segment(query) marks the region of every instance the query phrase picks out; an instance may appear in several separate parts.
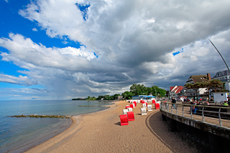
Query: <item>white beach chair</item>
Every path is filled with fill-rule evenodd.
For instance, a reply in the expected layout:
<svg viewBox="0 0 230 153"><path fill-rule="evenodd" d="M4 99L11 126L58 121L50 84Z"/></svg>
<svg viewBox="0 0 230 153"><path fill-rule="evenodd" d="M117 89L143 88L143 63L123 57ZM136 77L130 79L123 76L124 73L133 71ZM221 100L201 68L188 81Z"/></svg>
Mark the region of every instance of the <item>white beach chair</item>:
<svg viewBox="0 0 230 153"><path fill-rule="evenodd" d="M134 110L132 108L128 108L128 112L132 112Z"/></svg>
<svg viewBox="0 0 230 153"><path fill-rule="evenodd" d="M127 114L128 110L129 109L123 109L123 114Z"/></svg>
<svg viewBox="0 0 230 153"><path fill-rule="evenodd" d="M141 115L147 115L147 113L146 108L140 108L141 112Z"/></svg>
<svg viewBox="0 0 230 153"><path fill-rule="evenodd" d="M143 108L146 108L146 103L143 103Z"/></svg>
<svg viewBox="0 0 230 153"><path fill-rule="evenodd" d="M148 105L148 111L152 111L152 105L150 105L152 104Z"/></svg>
<svg viewBox="0 0 230 153"><path fill-rule="evenodd" d="M133 108L135 108L135 104L133 102Z"/></svg>

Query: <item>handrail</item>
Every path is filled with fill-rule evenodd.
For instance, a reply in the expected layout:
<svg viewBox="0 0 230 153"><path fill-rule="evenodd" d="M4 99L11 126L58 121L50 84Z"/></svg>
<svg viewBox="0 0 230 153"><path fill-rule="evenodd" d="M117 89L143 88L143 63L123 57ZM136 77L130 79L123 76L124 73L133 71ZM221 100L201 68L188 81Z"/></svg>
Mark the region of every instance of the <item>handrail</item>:
<svg viewBox="0 0 230 153"><path fill-rule="evenodd" d="M229 109L230 109L230 106L228 107L221 105L219 105L220 106L220 107L216 107L218 106L218 105L217 105L213 106L201 104L200 105L188 104L180 104L176 103L176 105L190 106L192 106L203 107L203 106L211 108L218 108L222 107L220 108ZM160 103L164 103L173 104L171 102L162 102Z"/></svg>
<svg viewBox="0 0 230 153"><path fill-rule="evenodd" d="M185 112L184 107L190 107L190 113L191 117L189 118L193 119L193 114L192 107L198 108L196 107L202 108L202 111L200 108L202 115L201 113L202 117L202 122L206 123L205 116L205 112L207 113L211 113L209 114L209 118L210 116L214 117L218 117L219 121L219 124L216 124L221 127L222 127L222 121L221 116L225 114L229 114L230 116L230 113L225 112L221 112L221 109L225 109L226 110L230 109L230 107L222 106L217 107L217 106L202 105L186 104L181 104L175 103L173 106L173 103L169 102L164 102L166 101L162 102L161 100L161 104L160 106L161 110L163 110L167 112L169 112L176 115L178 115L178 107L178 106L182 106L182 115L179 115L179 116L185 117L183 116L185 116ZM216 111L211 111L203 110L206 108L214 108L218 110ZM175 114L173 110L174 106L176 110L176 114ZM171 112L169 109L170 103L171 105ZM210 115L212 114L218 114L218 116L216 115L217 116Z"/></svg>

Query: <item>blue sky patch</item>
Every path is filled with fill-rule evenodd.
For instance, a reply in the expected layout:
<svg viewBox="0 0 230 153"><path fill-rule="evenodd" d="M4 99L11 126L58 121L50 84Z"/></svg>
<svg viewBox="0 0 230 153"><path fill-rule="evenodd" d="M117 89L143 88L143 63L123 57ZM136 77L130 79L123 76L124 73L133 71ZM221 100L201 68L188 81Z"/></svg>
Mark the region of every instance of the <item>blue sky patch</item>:
<svg viewBox="0 0 230 153"><path fill-rule="evenodd" d="M99 57L94 51L94 55L97 59Z"/></svg>
<svg viewBox="0 0 230 153"><path fill-rule="evenodd" d="M184 48L182 48L182 49L176 52L172 53L173 55L174 56L175 56L183 52L184 52Z"/></svg>
<svg viewBox="0 0 230 153"><path fill-rule="evenodd" d="M86 21L88 18L88 13L87 15L88 9L90 6L90 4L80 4L76 3L76 7L77 5L82 14L84 20Z"/></svg>

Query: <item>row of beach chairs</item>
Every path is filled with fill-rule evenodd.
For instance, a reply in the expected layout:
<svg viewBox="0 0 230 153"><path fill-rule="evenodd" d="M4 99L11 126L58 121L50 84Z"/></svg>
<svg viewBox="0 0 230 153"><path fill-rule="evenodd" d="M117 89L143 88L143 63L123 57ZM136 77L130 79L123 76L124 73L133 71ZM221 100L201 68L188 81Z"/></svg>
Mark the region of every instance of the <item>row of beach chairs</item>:
<svg viewBox="0 0 230 153"><path fill-rule="evenodd" d="M150 111L152 111L152 105L153 104L155 104L155 109L160 109L160 103L158 100L156 103L155 98L153 101L152 99L152 104L150 104L149 104L144 100L138 100L137 102L134 100L130 100L130 105L126 105L125 108L124 110L123 108L123 113L124 114L120 115L120 124L121 126L126 125L128 125L129 120L130 121L134 121L135 119L134 115L133 110L137 105L137 103L142 103L142 108L140 109L141 111L141 115L147 115L147 110Z"/></svg>

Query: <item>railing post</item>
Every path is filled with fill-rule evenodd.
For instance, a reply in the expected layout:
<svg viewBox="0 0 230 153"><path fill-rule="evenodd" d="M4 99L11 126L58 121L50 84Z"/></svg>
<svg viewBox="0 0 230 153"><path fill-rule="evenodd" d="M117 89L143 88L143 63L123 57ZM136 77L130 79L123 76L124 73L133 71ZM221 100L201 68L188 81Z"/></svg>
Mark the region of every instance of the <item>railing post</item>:
<svg viewBox="0 0 230 153"><path fill-rule="evenodd" d="M222 127L221 114L220 115L221 111L221 108L219 108L219 123L220 127Z"/></svg>
<svg viewBox="0 0 230 153"><path fill-rule="evenodd" d="M205 122L204 115L204 107L203 105L202 114L202 121Z"/></svg>
<svg viewBox="0 0 230 153"><path fill-rule="evenodd" d="M190 108L191 119L193 119L192 112L192 105Z"/></svg>
<svg viewBox="0 0 230 153"><path fill-rule="evenodd" d="M184 105L182 105L182 115L184 118Z"/></svg>
<svg viewBox="0 0 230 153"><path fill-rule="evenodd" d="M176 115L178 115L177 106L179 105L175 104L176 108Z"/></svg>

